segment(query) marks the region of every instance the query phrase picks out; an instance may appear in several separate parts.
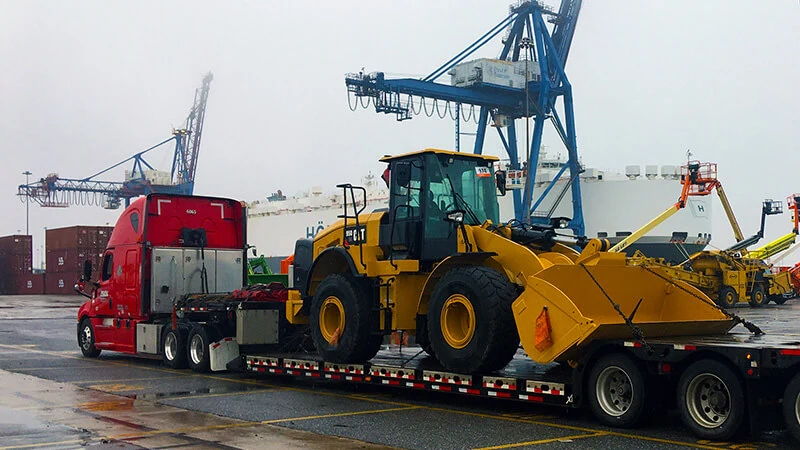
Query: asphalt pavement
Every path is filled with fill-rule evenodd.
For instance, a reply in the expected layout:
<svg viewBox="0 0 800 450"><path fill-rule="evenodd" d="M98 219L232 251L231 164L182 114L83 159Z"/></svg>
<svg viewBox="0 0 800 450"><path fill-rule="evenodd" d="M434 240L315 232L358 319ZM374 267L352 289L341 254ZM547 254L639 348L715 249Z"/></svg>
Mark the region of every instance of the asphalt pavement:
<svg viewBox="0 0 800 450"><path fill-rule="evenodd" d="M510 402L354 384L230 373L201 374L165 368L159 361L108 352L93 360L82 357L76 345L75 316L81 297L8 297L0 297L0 448L76 448L85 446L107 448L247 448L370 449L393 448L426 449L502 448L717 449L787 449L799 447L786 432L772 432L734 442L699 441L683 429L675 413L665 413L649 424L633 431L602 427L586 412ZM771 305L758 312L763 317L780 316L779 308L800 308L800 301L779 307Z"/></svg>

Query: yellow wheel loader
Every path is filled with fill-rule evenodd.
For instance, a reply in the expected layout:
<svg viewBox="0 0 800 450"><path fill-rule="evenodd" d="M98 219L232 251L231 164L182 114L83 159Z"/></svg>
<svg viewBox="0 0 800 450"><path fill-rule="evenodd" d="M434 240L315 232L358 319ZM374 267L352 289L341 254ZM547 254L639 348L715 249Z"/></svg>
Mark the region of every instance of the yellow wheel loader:
<svg viewBox="0 0 800 450"><path fill-rule="evenodd" d="M561 234L557 226L529 225L515 221L500 225L497 196L500 186L493 168L497 157L430 149L380 159L389 165L384 175L390 190L389 210L365 211L366 194L363 188L340 184L346 196L341 219L311 240L297 241L286 316L292 324L309 323L315 347L327 362L361 363L374 357L386 333L407 332L448 370L460 373L488 372L504 367L513 357L520 344L529 357L540 363L577 360L590 342L609 339L718 334L726 333L735 323L698 289L681 281L672 280L657 269L629 266L624 253L607 252L607 242L592 239L581 254L575 248L576 238Z"/></svg>

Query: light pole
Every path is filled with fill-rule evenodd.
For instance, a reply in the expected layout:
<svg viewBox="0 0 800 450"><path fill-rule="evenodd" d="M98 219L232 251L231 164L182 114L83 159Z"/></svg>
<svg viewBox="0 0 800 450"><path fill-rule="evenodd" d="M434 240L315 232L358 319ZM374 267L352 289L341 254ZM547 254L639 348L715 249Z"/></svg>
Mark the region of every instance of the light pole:
<svg viewBox="0 0 800 450"><path fill-rule="evenodd" d="M26 208L26 235L29 235L29 198L26 194L25 198ZM22 174L26 176L26 187L29 183L29 177L32 173L27 170L22 173Z"/></svg>
<svg viewBox="0 0 800 450"><path fill-rule="evenodd" d="M531 154L530 143L529 116L530 118L529 107L529 71L530 49L534 48L534 44L528 37L523 37L519 43L519 47L524 51L525 63L525 121L526 159L528 166L528 173L524 175L527 177L535 176L537 168L535 167L531 167L530 160ZM526 211L525 212L525 223L530 223L530 211ZM530 205L524 205L527 210Z"/></svg>

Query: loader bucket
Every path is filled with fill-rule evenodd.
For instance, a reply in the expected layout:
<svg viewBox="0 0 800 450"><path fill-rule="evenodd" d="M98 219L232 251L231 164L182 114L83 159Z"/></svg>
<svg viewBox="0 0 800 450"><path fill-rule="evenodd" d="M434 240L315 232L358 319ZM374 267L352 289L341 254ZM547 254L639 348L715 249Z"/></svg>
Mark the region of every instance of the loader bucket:
<svg viewBox="0 0 800 450"><path fill-rule="evenodd" d="M545 363L575 359L590 342L603 339L635 339L632 331L605 295L618 304L623 314L630 316L639 303L638 308L631 321L642 330L645 339L668 336L725 334L735 323L722 313L705 294L688 284L657 275L654 269L616 264L612 265L555 265L527 278L524 292L513 302L513 310L523 349L536 362Z"/></svg>

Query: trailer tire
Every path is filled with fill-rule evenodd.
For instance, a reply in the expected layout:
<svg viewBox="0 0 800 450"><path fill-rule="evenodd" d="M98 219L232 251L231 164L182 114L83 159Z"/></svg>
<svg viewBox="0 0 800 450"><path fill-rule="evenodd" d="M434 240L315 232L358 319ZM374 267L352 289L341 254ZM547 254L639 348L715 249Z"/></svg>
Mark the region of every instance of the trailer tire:
<svg viewBox="0 0 800 450"><path fill-rule="evenodd" d="M511 305L519 293L506 276L491 268L480 266L466 266L452 269L444 275L434 287L428 309L428 334L433 352L441 364L449 370L462 373L492 372L506 366L516 353L519 346L519 339Z"/></svg>
<svg viewBox="0 0 800 450"><path fill-rule="evenodd" d="M723 286L718 293L717 300L717 305L723 308L727 308L735 306L739 302L738 294L735 289L731 286Z"/></svg>
<svg viewBox="0 0 800 450"><path fill-rule="evenodd" d="M745 417L745 398L742 383L734 371L725 364L711 359L695 361L681 374L677 391L677 404L682 422L696 436L702 439L723 440L735 437L742 429Z"/></svg>
<svg viewBox="0 0 800 450"><path fill-rule="evenodd" d="M211 341L207 328L202 325L193 326L188 335L186 349L186 358L189 367L192 371L200 373L206 373L210 371L210 364L209 345Z"/></svg>
<svg viewBox="0 0 800 450"><path fill-rule="evenodd" d="M319 354L326 360L339 363L360 363L372 358L378 350L380 345L371 335L372 307L367 294L356 282L353 278L338 274L331 274L326 277L315 291L311 306L310 319L312 339Z"/></svg>
<svg viewBox="0 0 800 450"><path fill-rule="evenodd" d="M78 330L78 344L84 357L95 358L100 355L101 351L95 347L95 334L94 329L89 318L84 318L80 323Z"/></svg>
<svg viewBox="0 0 800 450"><path fill-rule="evenodd" d="M587 388L590 406L596 418L606 425L618 427L633 427L641 423L649 414L649 407L656 405L656 399L641 368L628 356L618 353L613 353L601 357L592 365L589 375Z"/></svg>
<svg viewBox="0 0 800 450"><path fill-rule="evenodd" d="M167 367L174 369L181 369L186 368L188 362L186 354L187 344L187 331L183 328L179 327L172 329L170 325L166 325L162 334L161 345L161 354L162 360Z"/></svg>
<svg viewBox="0 0 800 450"><path fill-rule="evenodd" d="M793 436L795 440L800 441L800 373L792 378L785 389L782 402L782 406L783 414L787 428Z"/></svg>
<svg viewBox="0 0 800 450"><path fill-rule="evenodd" d="M751 307L760 307L766 304L767 297L763 286L759 284L755 284L752 289L750 293L750 298L749 303Z"/></svg>

